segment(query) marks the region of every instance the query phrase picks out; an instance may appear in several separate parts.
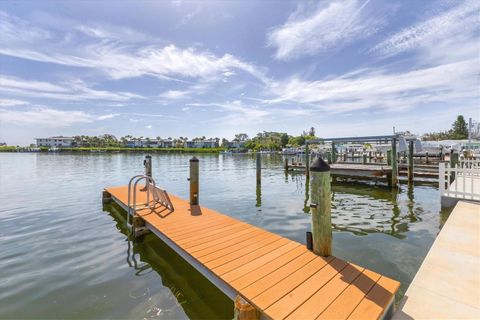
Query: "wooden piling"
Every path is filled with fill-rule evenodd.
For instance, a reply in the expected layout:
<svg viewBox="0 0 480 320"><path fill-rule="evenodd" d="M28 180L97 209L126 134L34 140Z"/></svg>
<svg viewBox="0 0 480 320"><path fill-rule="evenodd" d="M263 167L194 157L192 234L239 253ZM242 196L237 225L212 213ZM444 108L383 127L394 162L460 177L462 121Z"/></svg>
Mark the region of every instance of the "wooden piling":
<svg viewBox="0 0 480 320"><path fill-rule="evenodd" d="M332 141L332 163L336 163L337 158L336 151L335 143L336 142Z"/></svg>
<svg viewBox="0 0 480 320"><path fill-rule="evenodd" d="M109 192L105 190L103 190L102 193L102 201L103 203L107 203L111 201L112 200L111 196Z"/></svg>
<svg viewBox="0 0 480 320"><path fill-rule="evenodd" d="M429 162L429 157L428 150L425 154L425 163L428 164Z"/></svg>
<svg viewBox="0 0 480 320"><path fill-rule="evenodd" d="M306 143L305 146L305 165L306 177L309 178L310 176L309 164L310 162L310 153L308 143Z"/></svg>
<svg viewBox="0 0 480 320"><path fill-rule="evenodd" d="M323 256L330 256L332 253L332 237L331 214L331 195L330 166L319 157L312 165L310 168L311 172L311 205L312 223L313 251L317 254Z"/></svg>
<svg viewBox="0 0 480 320"><path fill-rule="evenodd" d="M261 316L260 312L257 310L249 303L242 297L239 295L235 298L234 305L234 320L259 320Z"/></svg>
<svg viewBox="0 0 480 320"><path fill-rule="evenodd" d="M390 167L391 163L392 151L390 150L388 150L387 153L387 165L389 165Z"/></svg>
<svg viewBox="0 0 480 320"><path fill-rule="evenodd" d="M256 154L256 182L257 184L261 184L261 155L258 151Z"/></svg>
<svg viewBox="0 0 480 320"><path fill-rule="evenodd" d="M367 155L365 152L363 155L363 164L366 164L367 162Z"/></svg>
<svg viewBox="0 0 480 320"><path fill-rule="evenodd" d="M289 165L288 158L285 158L284 164L284 168L287 172L288 171Z"/></svg>
<svg viewBox="0 0 480 320"><path fill-rule="evenodd" d="M195 156L191 158L189 162L190 166L190 177L189 179L190 183L190 204L193 205L198 205L199 203L199 161Z"/></svg>
<svg viewBox="0 0 480 320"><path fill-rule="evenodd" d="M413 182L414 176L414 163L413 159L414 153L414 141L412 140L410 141L409 142L408 161L408 183L410 186Z"/></svg>
<svg viewBox="0 0 480 320"><path fill-rule="evenodd" d="M398 178L398 169L396 145L397 139L395 138L392 139L391 158L391 164L392 170L391 183L392 187L396 187L397 186Z"/></svg>

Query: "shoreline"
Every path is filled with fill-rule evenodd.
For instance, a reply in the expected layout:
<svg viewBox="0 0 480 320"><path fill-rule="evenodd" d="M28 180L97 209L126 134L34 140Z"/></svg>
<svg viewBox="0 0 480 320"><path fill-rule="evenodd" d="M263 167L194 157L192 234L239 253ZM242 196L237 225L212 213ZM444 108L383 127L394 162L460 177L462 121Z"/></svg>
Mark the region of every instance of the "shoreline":
<svg viewBox="0 0 480 320"><path fill-rule="evenodd" d="M166 153L219 153L226 150L225 148L126 148L122 147L118 148L114 147L87 147L65 148L59 148L54 151L49 151L49 148L39 148L40 150L32 151L34 150L28 150L31 148L13 147L7 146L5 147L0 147L0 153L61 153L65 152L78 153L135 153L139 152Z"/></svg>

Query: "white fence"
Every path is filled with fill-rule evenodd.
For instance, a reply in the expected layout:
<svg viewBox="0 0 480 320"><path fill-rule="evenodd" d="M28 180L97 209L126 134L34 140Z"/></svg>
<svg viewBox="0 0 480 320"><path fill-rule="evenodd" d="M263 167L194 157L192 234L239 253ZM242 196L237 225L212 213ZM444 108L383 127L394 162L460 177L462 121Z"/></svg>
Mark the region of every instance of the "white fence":
<svg viewBox="0 0 480 320"><path fill-rule="evenodd" d="M462 160L452 168L448 163L443 162L439 163L439 189L442 199L445 197L450 198L480 201L480 160Z"/></svg>

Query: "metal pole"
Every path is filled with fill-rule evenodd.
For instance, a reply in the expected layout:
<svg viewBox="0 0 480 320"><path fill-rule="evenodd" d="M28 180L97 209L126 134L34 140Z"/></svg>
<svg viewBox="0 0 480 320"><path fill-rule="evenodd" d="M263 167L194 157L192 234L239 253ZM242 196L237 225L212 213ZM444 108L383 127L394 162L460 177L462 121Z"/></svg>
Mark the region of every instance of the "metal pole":
<svg viewBox="0 0 480 320"><path fill-rule="evenodd" d="M189 177L190 185L190 204L193 205L198 205L199 203L199 160L194 156L189 160L190 168L190 179Z"/></svg>
<svg viewBox="0 0 480 320"><path fill-rule="evenodd" d="M331 214L331 183L330 166L319 157L311 166L311 203L310 207L312 216L313 252L322 256L330 256L332 253L332 237Z"/></svg>

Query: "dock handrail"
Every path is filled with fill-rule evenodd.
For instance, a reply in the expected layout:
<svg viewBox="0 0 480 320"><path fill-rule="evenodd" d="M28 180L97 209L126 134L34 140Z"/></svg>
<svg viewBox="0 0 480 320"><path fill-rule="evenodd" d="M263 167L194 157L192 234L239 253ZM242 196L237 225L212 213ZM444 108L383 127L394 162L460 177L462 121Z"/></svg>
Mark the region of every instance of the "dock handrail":
<svg viewBox="0 0 480 320"><path fill-rule="evenodd" d="M127 193L128 195L127 200L128 198L127 213L127 229L130 224L130 216L132 212L131 210L133 209L133 213L136 211L136 193L137 189L136 187L139 181L143 180L145 179L147 183L145 184L150 185L150 182L153 182L153 185L155 185L155 181L150 177L146 175L136 175L129 180ZM146 198L146 203L148 207L150 200L150 188L146 188L146 193L147 191ZM132 183L135 179L133 194L133 207L132 209L131 203L132 205L131 198L131 187Z"/></svg>
<svg viewBox="0 0 480 320"><path fill-rule="evenodd" d="M127 219L126 217L127 229L129 226L133 229L133 224L130 223L130 216L133 216L135 214L137 207L137 186L140 181L146 180L146 186L145 190L146 194L146 200L145 207L151 209L155 208L156 203L168 208L171 212L175 211L173 205L168 195L167 191L156 186L155 180L151 177L147 175L137 175L131 178L128 184L127 199ZM132 199L132 182L133 184L133 202ZM150 201L150 193L152 193L152 201Z"/></svg>

